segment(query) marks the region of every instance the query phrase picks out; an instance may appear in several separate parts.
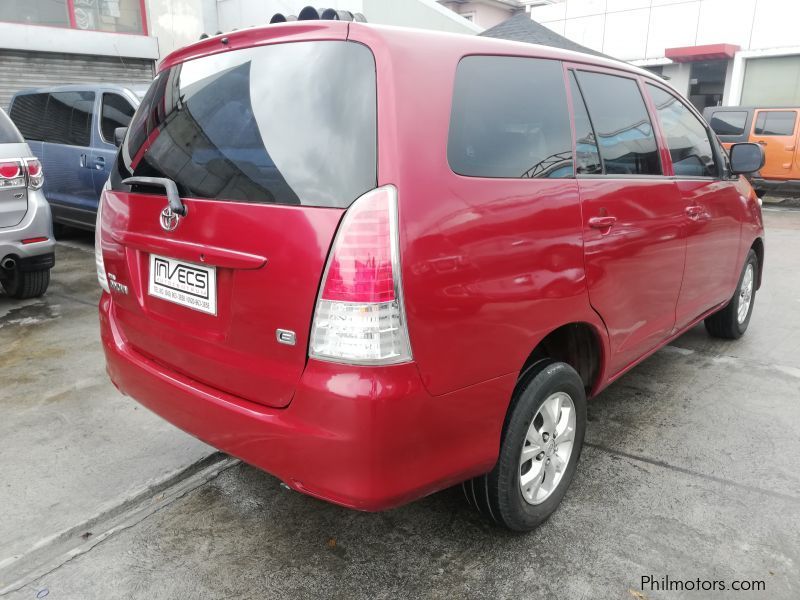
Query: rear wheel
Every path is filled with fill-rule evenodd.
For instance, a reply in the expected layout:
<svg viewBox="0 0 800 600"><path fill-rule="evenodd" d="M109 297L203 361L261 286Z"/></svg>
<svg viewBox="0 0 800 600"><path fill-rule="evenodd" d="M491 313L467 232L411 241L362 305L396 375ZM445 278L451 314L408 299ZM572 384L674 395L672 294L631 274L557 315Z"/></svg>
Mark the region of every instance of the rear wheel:
<svg viewBox="0 0 800 600"><path fill-rule="evenodd" d="M46 269L30 271L21 271L17 268L10 272L2 282L3 287L8 295L13 298L20 299L26 299L43 296L49 286L50 276L50 269Z"/></svg>
<svg viewBox="0 0 800 600"><path fill-rule="evenodd" d="M497 464L491 472L463 483L463 488L468 501L476 507L483 515L497 524L516 531L530 531L544 521L553 513L564 496L574 475L581 450L586 426L586 397L582 380L575 370L565 363L547 362L533 367L520 380L507 417Z"/></svg>
<svg viewBox="0 0 800 600"><path fill-rule="evenodd" d="M711 336L726 339L739 339L745 332L749 324L754 305L759 265L755 251L751 249L748 254L736 291L727 306L705 319L705 325L708 332Z"/></svg>

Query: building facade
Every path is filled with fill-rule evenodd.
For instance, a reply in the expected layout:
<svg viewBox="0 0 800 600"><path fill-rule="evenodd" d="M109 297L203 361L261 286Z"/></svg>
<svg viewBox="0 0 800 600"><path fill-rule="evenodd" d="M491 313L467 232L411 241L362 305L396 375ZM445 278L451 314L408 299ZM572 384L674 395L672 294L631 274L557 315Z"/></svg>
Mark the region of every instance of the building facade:
<svg viewBox="0 0 800 600"><path fill-rule="evenodd" d="M159 57L158 40L151 34L144 0L1 0L0 5L0 106L7 108L11 95L21 89L41 86L82 82L139 82L152 80L154 61Z"/></svg>
<svg viewBox="0 0 800 600"><path fill-rule="evenodd" d="M617 58L645 67L661 75L699 108L716 105L754 105L773 106L800 105L800 3L796 0L565 0L548 6L534 7L530 13L533 19L571 40Z"/></svg>

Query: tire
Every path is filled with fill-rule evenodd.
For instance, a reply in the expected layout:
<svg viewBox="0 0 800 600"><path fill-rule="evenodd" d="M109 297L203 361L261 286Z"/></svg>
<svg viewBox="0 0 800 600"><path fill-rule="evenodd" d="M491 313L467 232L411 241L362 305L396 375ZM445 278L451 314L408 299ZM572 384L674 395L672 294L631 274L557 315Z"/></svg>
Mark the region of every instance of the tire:
<svg viewBox="0 0 800 600"><path fill-rule="evenodd" d="M713 337L725 339L739 339L747 329L754 307L756 292L756 284L759 274L759 263L755 251L751 249L748 254L733 297L725 307L705 319L705 326L708 333ZM743 310L741 316L739 311L745 298L749 298L747 308Z"/></svg>
<svg viewBox="0 0 800 600"><path fill-rule="evenodd" d="M46 269L33 271L19 271L17 268L8 279L3 280L2 284L8 296L17 299L26 299L38 297L44 295L49 285L50 279L50 269Z"/></svg>
<svg viewBox="0 0 800 600"><path fill-rule="evenodd" d="M531 531L548 518L555 510L563 498L573 478L582 447L586 425L586 396L582 380L575 370L565 363L545 361L531 367L520 379L511 402L504 427L498 461L492 471L462 484L466 499L485 517L497 525L519 532ZM546 429L551 428L543 419L543 415L556 404L556 397L561 407L555 419L559 433L553 438ZM568 424L572 424L572 445L566 455L567 429ZM573 421L570 416L565 396L571 401ZM530 495L535 485L540 497ZM560 451L555 451L559 437L562 441ZM548 491L546 483L556 483ZM536 446L530 444L531 438L536 438ZM523 486L529 496L527 500L523 494ZM558 472L556 464L561 464L562 468ZM537 474L542 473L543 482Z"/></svg>

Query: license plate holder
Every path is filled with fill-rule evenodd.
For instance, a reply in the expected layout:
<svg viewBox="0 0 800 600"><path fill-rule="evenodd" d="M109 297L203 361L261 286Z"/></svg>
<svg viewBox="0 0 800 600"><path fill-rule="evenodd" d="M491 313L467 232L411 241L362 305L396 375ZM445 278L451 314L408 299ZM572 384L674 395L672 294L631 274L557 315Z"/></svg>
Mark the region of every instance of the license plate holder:
<svg viewBox="0 0 800 600"><path fill-rule="evenodd" d="M156 255L150 254L149 263L148 286L148 295L201 312L216 316L217 312L217 299L216 268L187 261Z"/></svg>

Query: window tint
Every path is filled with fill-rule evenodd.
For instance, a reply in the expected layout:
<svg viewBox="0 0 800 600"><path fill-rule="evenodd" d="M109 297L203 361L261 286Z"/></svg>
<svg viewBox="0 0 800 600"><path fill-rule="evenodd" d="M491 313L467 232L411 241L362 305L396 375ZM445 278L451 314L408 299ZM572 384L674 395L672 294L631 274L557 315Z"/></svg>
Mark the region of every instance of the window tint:
<svg viewBox="0 0 800 600"><path fill-rule="evenodd" d="M796 119L796 112L792 111L763 111L758 114L754 131L755 135L780 135L787 136L794 134L794 127Z"/></svg>
<svg viewBox="0 0 800 600"><path fill-rule="evenodd" d="M657 109L658 118L667 141L675 176L695 176L714 177L718 175L710 140L705 126L684 104L671 94L658 87L648 84L647 88Z"/></svg>
<svg viewBox="0 0 800 600"><path fill-rule="evenodd" d="M134 109L128 100L118 94L110 93L106 93L102 96L101 119L101 130L103 139L109 143L114 143L114 132L116 128L128 126L134 113Z"/></svg>
<svg viewBox="0 0 800 600"><path fill-rule="evenodd" d="M9 115L26 140L41 141L44 137L44 118L48 95L46 94L25 94L15 97Z"/></svg>
<svg viewBox="0 0 800 600"><path fill-rule="evenodd" d="M576 143L576 173L581 174L602 174L602 166L597 146L596 137L583 100L574 72L570 72L570 82L573 105Z"/></svg>
<svg viewBox="0 0 800 600"><path fill-rule="evenodd" d="M560 178L573 176L571 128L567 109L562 67L558 61L517 57L469 56L462 59L457 68L448 139L448 160L452 171L465 176L503 178Z"/></svg>
<svg viewBox="0 0 800 600"><path fill-rule="evenodd" d="M91 126L94 107L95 94L92 92L72 91L54 93L50 95L45 112L43 141L54 143L81 146L91 146Z"/></svg>
<svg viewBox="0 0 800 600"><path fill-rule="evenodd" d="M628 78L598 73L579 71L577 76L599 144L600 154L602 158L606 174L643 175L651 175L662 174L657 146L647 111L636 81Z"/></svg>
<svg viewBox="0 0 800 600"><path fill-rule="evenodd" d="M743 111L716 111L711 116L710 125L717 135L730 135L734 136L743 135L747 117L747 112Z"/></svg>
<svg viewBox="0 0 800 600"><path fill-rule="evenodd" d="M165 177L174 180L183 196L253 202L346 207L377 183L377 157L376 76L374 59L369 49L358 43L338 41L319 41L280 44L237 50L188 61L158 75L133 118L110 181L114 189L128 190L120 181L129 175ZM163 194L163 190L136 186L136 191Z"/></svg>
<svg viewBox="0 0 800 600"><path fill-rule="evenodd" d="M0 144L5 143L22 143L24 140L12 122L1 109L0 112Z"/></svg>

